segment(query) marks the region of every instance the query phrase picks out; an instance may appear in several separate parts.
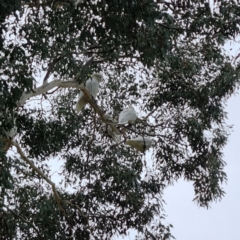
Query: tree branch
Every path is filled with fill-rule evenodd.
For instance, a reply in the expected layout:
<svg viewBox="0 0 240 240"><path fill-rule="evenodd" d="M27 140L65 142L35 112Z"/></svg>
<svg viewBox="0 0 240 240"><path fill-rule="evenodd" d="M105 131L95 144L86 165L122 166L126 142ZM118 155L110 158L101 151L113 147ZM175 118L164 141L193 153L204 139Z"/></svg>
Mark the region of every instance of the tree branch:
<svg viewBox="0 0 240 240"><path fill-rule="evenodd" d="M55 59L49 64L48 69L45 76L43 80L43 85L48 82L46 81L48 80L50 75L53 70L54 66L64 57L68 55L69 54L64 54L60 56ZM85 68L89 68L91 65L95 64L100 63L104 60L102 59L98 60L94 60L94 57L92 57L81 67Z"/></svg>
<svg viewBox="0 0 240 240"><path fill-rule="evenodd" d="M53 81L45 84L35 89L31 92L29 92L23 93L22 97L20 99L17 103L17 107L19 107L23 105L29 98L40 95L56 87L67 88L73 87L74 88L80 88L80 84L76 81L72 80L73 81L67 81L55 80Z"/></svg>
<svg viewBox="0 0 240 240"><path fill-rule="evenodd" d="M67 218L67 216L64 209L61 204L62 203L63 203L74 206L76 208L77 208L81 215L82 216L88 220L88 216L83 213L81 209L78 205L71 202L70 201L61 199L58 194L56 188L55 183L54 183L38 168L35 165L32 161L27 158L27 157L23 152L21 148L17 142L13 141L11 141L13 146L15 146L17 150L17 151L23 160L29 164L33 170L34 170L48 183L52 186L52 188L56 202L57 202L58 206L63 213L66 218Z"/></svg>
<svg viewBox="0 0 240 240"><path fill-rule="evenodd" d="M103 111L97 104L94 98L92 98L92 97L88 91L85 87L80 86L79 88L82 90L85 95L85 97L87 101L94 110L99 116L103 122L109 125L114 132L118 135L120 135L120 133L118 129L117 128L114 123L109 123L108 119L105 117L105 113Z"/></svg>
<svg viewBox="0 0 240 240"><path fill-rule="evenodd" d="M61 204L62 201L57 192L56 188L55 183L52 182L40 169L36 167L34 163L27 158L27 157L23 152L21 148L18 143L12 140L12 145L16 147L17 151L21 157L26 163L30 165L32 169L36 171L44 180L52 186L52 191L53 189L54 196L58 205L60 209L66 217L65 210L63 208Z"/></svg>
<svg viewBox="0 0 240 240"><path fill-rule="evenodd" d="M36 232L38 236L39 239L43 239L41 236L40 232L38 230L34 225L34 224L29 221L22 216L12 210L7 206L4 206L5 208L15 216L22 220L22 221L27 223L27 224L31 225ZM3 210L4 211L6 212L7 211Z"/></svg>
<svg viewBox="0 0 240 240"><path fill-rule="evenodd" d="M116 128L115 124L111 123L109 124L102 109L98 106L94 98L93 99L89 92L86 87L85 89L84 84L80 84L76 81L75 80L67 81L54 80L54 81L45 84L40 87L36 88L33 92L28 92L23 94L19 101L18 100L17 107L18 107L22 106L29 98L40 95L56 87L63 88L76 88L81 89L81 90L85 95L86 100L87 100L90 105L99 116L103 122L104 122L109 125L114 132L118 135L120 135L120 131Z"/></svg>

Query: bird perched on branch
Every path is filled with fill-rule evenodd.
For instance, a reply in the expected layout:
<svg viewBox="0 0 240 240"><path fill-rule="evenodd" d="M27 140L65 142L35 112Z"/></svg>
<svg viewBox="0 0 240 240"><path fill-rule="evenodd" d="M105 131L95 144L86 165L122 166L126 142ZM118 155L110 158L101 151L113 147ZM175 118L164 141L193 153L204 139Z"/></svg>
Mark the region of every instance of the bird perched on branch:
<svg viewBox="0 0 240 240"><path fill-rule="evenodd" d="M136 121L137 117L136 113L133 107L134 106L129 105L129 108L125 109L121 112L120 111L118 122L119 125L129 124L128 123L132 124Z"/></svg>
<svg viewBox="0 0 240 240"><path fill-rule="evenodd" d="M102 78L102 74L98 73L93 73L90 78L87 80L85 85L89 92L92 97L96 98L96 96L99 90L99 82L100 82ZM81 91L80 90L78 101L76 105L76 111L79 112L80 112L87 103L87 101L83 92Z"/></svg>
<svg viewBox="0 0 240 240"><path fill-rule="evenodd" d="M102 126L103 129L108 135L109 136L117 143L119 143L121 139L120 136L121 135L118 135L114 132L110 126L105 123L103 123ZM105 115L105 116L107 120L108 121L112 123L114 123L113 118L108 114Z"/></svg>
<svg viewBox="0 0 240 240"><path fill-rule="evenodd" d="M152 144L152 139L146 137L142 137L141 136L131 139L127 140L126 143L128 145L132 147L133 148L134 148L143 153L144 152L150 148Z"/></svg>

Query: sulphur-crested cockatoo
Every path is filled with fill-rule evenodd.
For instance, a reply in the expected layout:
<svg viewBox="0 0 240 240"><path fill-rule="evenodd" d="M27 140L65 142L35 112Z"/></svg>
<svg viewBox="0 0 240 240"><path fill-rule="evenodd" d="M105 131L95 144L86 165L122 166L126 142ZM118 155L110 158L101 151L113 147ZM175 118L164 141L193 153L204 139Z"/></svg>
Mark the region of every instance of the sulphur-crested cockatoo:
<svg viewBox="0 0 240 240"><path fill-rule="evenodd" d="M103 123L102 126L105 132L117 143L119 143L121 139L120 136L121 135L117 135L108 124L107 126L106 123ZM113 122L113 118L108 114L105 115L105 116L108 122Z"/></svg>
<svg viewBox="0 0 240 240"><path fill-rule="evenodd" d="M144 152L150 148L152 144L152 139L146 137L142 137L141 136L131 139L127 140L126 143L127 145L131 146L131 147L136 149L141 152Z"/></svg>
<svg viewBox="0 0 240 240"><path fill-rule="evenodd" d="M136 121L137 117L136 113L133 107L130 104L129 108L125 109L121 112L120 111L118 122L118 124L122 125L130 123L131 124L132 124Z"/></svg>
<svg viewBox="0 0 240 240"><path fill-rule="evenodd" d="M86 82L85 86L88 90L91 95L92 95L95 99L99 89L99 82L101 81L102 77L103 76L99 73L95 73L91 75L91 76ZM80 112L87 103L84 93L81 91L80 90L78 101L76 105L76 111L79 112Z"/></svg>

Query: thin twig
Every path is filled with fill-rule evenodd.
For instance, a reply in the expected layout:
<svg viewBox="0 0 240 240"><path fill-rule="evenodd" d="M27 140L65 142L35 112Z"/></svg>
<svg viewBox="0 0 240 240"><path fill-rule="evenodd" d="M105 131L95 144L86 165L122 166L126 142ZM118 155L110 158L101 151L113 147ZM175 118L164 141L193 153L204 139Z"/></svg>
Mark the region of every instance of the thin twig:
<svg viewBox="0 0 240 240"><path fill-rule="evenodd" d="M88 222L88 216L83 213L81 209L78 205L71 202L67 200L64 200L64 204L65 202L66 204L74 206L76 208L77 208L81 215L82 216L87 219Z"/></svg>
<svg viewBox="0 0 240 240"><path fill-rule="evenodd" d="M151 111L145 118L145 119L149 119L147 118L152 115L157 109L155 109Z"/></svg>
<svg viewBox="0 0 240 240"><path fill-rule="evenodd" d="M34 225L34 224L29 221L22 216L18 214L12 210L7 206L5 206L3 207L7 208L8 211L12 213L12 214L20 219L24 222L25 222L30 225L31 225L38 235L39 238L42 239L40 232L38 230Z"/></svg>
<svg viewBox="0 0 240 240"><path fill-rule="evenodd" d="M110 148L116 147L117 146L121 144L126 142L126 139L123 140L117 143L110 146Z"/></svg>
<svg viewBox="0 0 240 240"><path fill-rule="evenodd" d="M53 62L49 64L49 66L46 74L43 80L43 84L45 84L47 81L56 63L60 61L63 56L61 56L53 60Z"/></svg>

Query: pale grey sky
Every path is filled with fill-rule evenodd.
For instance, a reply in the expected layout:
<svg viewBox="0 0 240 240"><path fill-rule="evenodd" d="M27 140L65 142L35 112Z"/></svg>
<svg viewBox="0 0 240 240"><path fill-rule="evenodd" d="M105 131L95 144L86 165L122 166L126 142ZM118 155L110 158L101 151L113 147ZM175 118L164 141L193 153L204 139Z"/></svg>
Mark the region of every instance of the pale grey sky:
<svg viewBox="0 0 240 240"><path fill-rule="evenodd" d="M177 240L240 240L240 163L239 159L240 153L240 95L236 95L229 98L226 110L228 113L228 118L227 122L229 125L233 125L233 131L229 137L228 143L224 149L224 160L227 164L225 171L227 174L228 180L227 184L223 185L224 189L226 193L224 198L219 202L213 202L210 209L200 208L192 200L194 197L194 192L191 183L184 182L183 180L179 181L173 186L167 188L164 194L164 199L167 204L165 208L167 216L167 222L174 225L172 232Z"/></svg>

